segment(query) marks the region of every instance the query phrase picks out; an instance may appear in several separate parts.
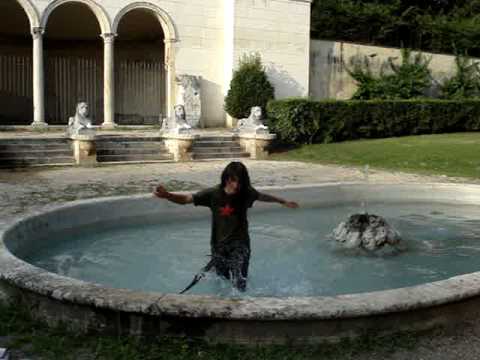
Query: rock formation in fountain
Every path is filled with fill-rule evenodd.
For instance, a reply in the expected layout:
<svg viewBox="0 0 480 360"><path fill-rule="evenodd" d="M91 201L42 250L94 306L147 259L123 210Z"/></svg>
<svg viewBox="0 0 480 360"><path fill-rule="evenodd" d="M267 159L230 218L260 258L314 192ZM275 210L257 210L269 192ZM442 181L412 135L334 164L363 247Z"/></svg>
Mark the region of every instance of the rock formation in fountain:
<svg viewBox="0 0 480 360"><path fill-rule="evenodd" d="M389 225L383 217L371 214L364 213L351 215L347 221L341 223L334 229L333 234L335 240L341 243L346 247L351 248L364 248L371 251L379 249L388 244L389 245L394 246L399 244L401 240L399 233L394 228Z"/></svg>

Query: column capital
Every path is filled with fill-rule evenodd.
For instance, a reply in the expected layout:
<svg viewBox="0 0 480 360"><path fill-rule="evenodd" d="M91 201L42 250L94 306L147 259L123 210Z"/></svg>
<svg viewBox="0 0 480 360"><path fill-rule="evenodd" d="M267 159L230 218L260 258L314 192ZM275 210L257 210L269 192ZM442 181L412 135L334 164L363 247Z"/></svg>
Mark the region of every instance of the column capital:
<svg viewBox="0 0 480 360"><path fill-rule="evenodd" d="M41 27L34 27L31 29L31 33L34 39L41 38L43 35L45 31L45 28Z"/></svg>
<svg viewBox="0 0 480 360"><path fill-rule="evenodd" d="M113 43L115 38L118 35L115 33L104 33L100 36L104 39L104 43Z"/></svg>

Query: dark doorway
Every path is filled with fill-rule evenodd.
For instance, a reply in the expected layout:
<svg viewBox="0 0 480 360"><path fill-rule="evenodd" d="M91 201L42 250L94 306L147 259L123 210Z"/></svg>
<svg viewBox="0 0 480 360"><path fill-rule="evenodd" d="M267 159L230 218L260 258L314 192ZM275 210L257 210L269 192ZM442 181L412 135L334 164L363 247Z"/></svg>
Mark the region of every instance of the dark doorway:
<svg viewBox="0 0 480 360"><path fill-rule="evenodd" d="M30 125L33 120L33 91L32 50L33 42L30 30L30 25L28 17L24 10L16 0L0 0L0 125Z"/></svg>
<svg viewBox="0 0 480 360"><path fill-rule="evenodd" d="M95 15L87 5L76 3L66 3L55 9L50 16L47 23L44 44L45 57L46 115L47 124L68 124L68 118L74 114L77 102L84 101L89 102L90 116L95 124L103 124L103 40L101 36L101 30Z"/></svg>
<svg viewBox="0 0 480 360"><path fill-rule="evenodd" d="M121 20L118 27L118 36L115 41L115 93L116 97L115 104L115 120L116 124L141 125L149 125L160 124L161 119L166 116L166 73L164 63L164 35L160 23L152 11L143 9L136 9L127 13Z"/></svg>

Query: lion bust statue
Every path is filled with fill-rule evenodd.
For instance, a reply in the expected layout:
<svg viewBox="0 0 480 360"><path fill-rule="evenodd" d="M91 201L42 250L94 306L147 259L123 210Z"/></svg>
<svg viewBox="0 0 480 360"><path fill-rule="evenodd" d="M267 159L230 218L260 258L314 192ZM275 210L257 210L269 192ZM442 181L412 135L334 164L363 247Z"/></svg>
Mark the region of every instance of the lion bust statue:
<svg viewBox="0 0 480 360"><path fill-rule="evenodd" d="M87 102L79 102L76 107L76 112L74 116L69 118L68 125L66 133L67 136L84 135L95 135L95 128L92 124L92 120L88 117L89 113L89 106Z"/></svg>
<svg viewBox="0 0 480 360"><path fill-rule="evenodd" d="M264 133L268 133L268 127L263 124L262 117L263 115L261 106L253 106L250 111L250 114L248 118L241 119L238 121L236 130L239 132L245 132Z"/></svg>

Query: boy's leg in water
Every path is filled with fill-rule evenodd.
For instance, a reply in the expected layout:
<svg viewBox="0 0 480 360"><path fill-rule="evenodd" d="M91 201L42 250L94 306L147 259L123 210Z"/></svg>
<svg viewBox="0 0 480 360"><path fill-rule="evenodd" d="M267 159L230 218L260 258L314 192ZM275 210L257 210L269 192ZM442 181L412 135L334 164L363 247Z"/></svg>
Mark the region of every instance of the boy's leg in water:
<svg viewBox="0 0 480 360"><path fill-rule="evenodd" d="M232 258L230 262L231 278L232 284L240 291L245 291L246 289L247 282L250 253L249 249L245 248L243 249L238 249L232 254Z"/></svg>
<svg viewBox="0 0 480 360"><path fill-rule="evenodd" d="M215 270L217 274L231 281L233 286L234 286L241 291L245 291L247 282L250 253L249 248L237 248L230 251L228 255L218 256L217 260L215 263Z"/></svg>
<svg viewBox="0 0 480 360"><path fill-rule="evenodd" d="M217 275L225 278L230 281L230 269L226 260L225 257L218 257L215 262L215 271Z"/></svg>

